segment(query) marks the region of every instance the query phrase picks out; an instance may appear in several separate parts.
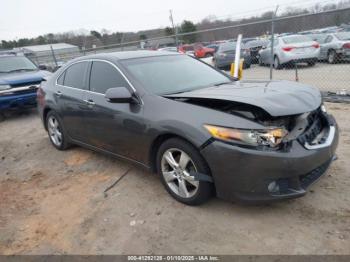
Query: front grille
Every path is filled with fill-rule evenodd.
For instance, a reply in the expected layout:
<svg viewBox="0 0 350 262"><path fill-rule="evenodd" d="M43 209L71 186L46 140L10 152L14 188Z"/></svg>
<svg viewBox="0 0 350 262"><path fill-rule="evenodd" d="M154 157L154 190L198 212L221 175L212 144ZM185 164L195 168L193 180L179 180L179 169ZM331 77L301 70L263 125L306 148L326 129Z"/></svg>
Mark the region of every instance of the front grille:
<svg viewBox="0 0 350 262"><path fill-rule="evenodd" d="M317 168L313 170L309 173L300 177L300 184L303 189L305 189L320 178L325 172L329 166L332 161L333 160L330 160L325 163Z"/></svg>
<svg viewBox="0 0 350 262"><path fill-rule="evenodd" d="M292 193L296 191L305 190L312 184L318 180L326 171L331 163L333 159L334 158L332 158L325 163L306 174L297 177L285 178L278 179L276 182L278 185L279 191L274 193L274 195L280 195Z"/></svg>
<svg viewBox="0 0 350 262"><path fill-rule="evenodd" d="M323 112L319 109L309 114L308 118L307 116L308 125L305 132L298 137L298 141L303 145L307 142L307 143L312 144L316 137L321 133L323 129L329 125L326 117L325 117ZM318 141L319 145L320 144L325 141Z"/></svg>
<svg viewBox="0 0 350 262"><path fill-rule="evenodd" d="M29 86L33 86L31 85L35 86L40 85L41 81L36 81L34 82L24 82L26 83L15 84L11 85L11 88L22 87Z"/></svg>

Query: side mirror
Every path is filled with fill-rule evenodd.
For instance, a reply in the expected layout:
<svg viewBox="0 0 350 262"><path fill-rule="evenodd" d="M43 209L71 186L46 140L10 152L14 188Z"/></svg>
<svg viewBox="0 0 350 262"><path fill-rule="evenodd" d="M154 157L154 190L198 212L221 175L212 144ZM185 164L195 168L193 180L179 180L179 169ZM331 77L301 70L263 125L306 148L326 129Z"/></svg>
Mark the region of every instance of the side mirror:
<svg viewBox="0 0 350 262"><path fill-rule="evenodd" d="M110 88L106 91L105 96L105 97L109 102L114 103L132 103L137 102L137 100L130 92L126 87L117 87L113 88Z"/></svg>
<svg viewBox="0 0 350 262"><path fill-rule="evenodd" d="M41 64L37 67L41 70L47 70L48 69L46 65Z"/></svg>

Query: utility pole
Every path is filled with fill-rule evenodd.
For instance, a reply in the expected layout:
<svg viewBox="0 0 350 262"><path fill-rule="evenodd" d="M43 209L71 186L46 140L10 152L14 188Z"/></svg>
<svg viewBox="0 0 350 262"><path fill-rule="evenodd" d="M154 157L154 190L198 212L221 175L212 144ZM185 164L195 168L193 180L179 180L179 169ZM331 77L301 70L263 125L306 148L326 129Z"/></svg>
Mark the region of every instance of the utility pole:
<svg viewBox="0 0 350 262"><path fill-rule="evenodd" d="M273 72L274 54L274 29L275 25L274 24L276 16L279 7L277 4L275 12L273 14L271 24L271 49L270 66L270 80L272 80L273 76Z"/></svg>
<svg viewBox="0 0 350 262"><path fill-rule="evenodd" d="M177 29L174 24L173 15L172 10L169 10L170 14L169 18L172 25L173 31L175 35L175 42L177 49L178 47L178 42Z"/></svg>

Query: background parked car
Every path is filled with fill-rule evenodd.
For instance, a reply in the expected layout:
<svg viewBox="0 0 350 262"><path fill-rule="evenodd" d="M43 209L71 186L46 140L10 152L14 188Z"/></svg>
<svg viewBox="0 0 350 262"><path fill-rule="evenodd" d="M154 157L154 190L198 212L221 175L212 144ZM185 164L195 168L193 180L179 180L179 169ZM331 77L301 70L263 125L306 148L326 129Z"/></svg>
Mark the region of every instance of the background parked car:
<svg viewBox="0 0 350 262"><path fill-rule="evenodd" d="M180 53L184 53L190 55L194 55L195 50L194 49L194 45L186 44L182 45L180 45L178 49L178 50Z"/></svg>
<svg viewBox="0 0 350 262"><path fill-rule="evenodd" d="M217 52L214 55L213 59L214 65L218 68L226 68L228 67L234 62L236 50L236 42L227 42L219 45ZM243 43L241 46L241 52L240 57L244 59L243 68L249 68L251 65L251 57L249 52L245 47Z"/></svg>
<svg viewBox="0 0 350 262"><path fill-rule="evenodd" d="M291 36L276 37L274 43L274 47L273 58L271 58L271 45L270 41L267 48L261 50L260 53L259 64L261 65L273 63L275 69L279 69L293 62L305 62L312 66L317 62L320 52L320 46L318 42L314 41L309 37L305 35L289 35Z"/></svg>
<svg viewBox="0 0 350 262"><path fill-rule="evenodd" d="M197 58L213 57L212 56L214 55L215 51L215 49L203 46L202 44L194 44L194 48L195 52L194 53Z"/></svg>
<svg viewBox="0 0 350 262"><path fill-rule="evenodd" d="M47 71L42 71L30 60L26 57L21 55L7 54L0 55L0 110L32 107L36 105L36 92L38 87L45 77L50 75L51 73Z"/></svg>
<svg viewBox="0 0 350 262"><path fill-rule="evenodd" d="M249 52L251 57L251 63L254 64L258 63L259 61L259 52L263 47L267 47L267 46L269 42L268 40L252 40L254 41L250 41L245 45L246 49L248 49Z"/></svg>
<svg viewBox="0 0 350 262"><path fill-rule="evenodd" d="M205 47L214 49L214 53L217 52L219 45L220 44L210 44Z"/></svg>
<svg viewBox="0 0 350 262"><path fill-rule="evenodd" d="M349 61L350 59L350 32L338 32L340 33L328 34L326 37L323 43L321 43L321 47L319 59L322 60L327 60L327 62L332 64L337 62L346 60Z"/></svg>
<svg viewBox="0 0 350 262"><path fill-rule="evenodd" d="M165 47L163 48L159 48L158 51L165 51L174 52L178 52L177 47Z"/></svg>

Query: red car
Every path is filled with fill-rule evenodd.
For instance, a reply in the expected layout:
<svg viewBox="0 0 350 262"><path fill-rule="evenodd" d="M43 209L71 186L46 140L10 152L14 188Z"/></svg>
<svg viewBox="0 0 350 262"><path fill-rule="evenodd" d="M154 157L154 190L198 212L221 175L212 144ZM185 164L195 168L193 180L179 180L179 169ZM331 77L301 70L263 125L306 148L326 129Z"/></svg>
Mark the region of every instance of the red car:
<svg viewBox="0 0 350 262"><path fill-rule="evenodd" d="M204 47L202 44L186 44L184 45L179 46L179 52L180 52L192 55L190 54L192 54L196 56L198 58L210 57L214 55L216 49Z"/></svg>

